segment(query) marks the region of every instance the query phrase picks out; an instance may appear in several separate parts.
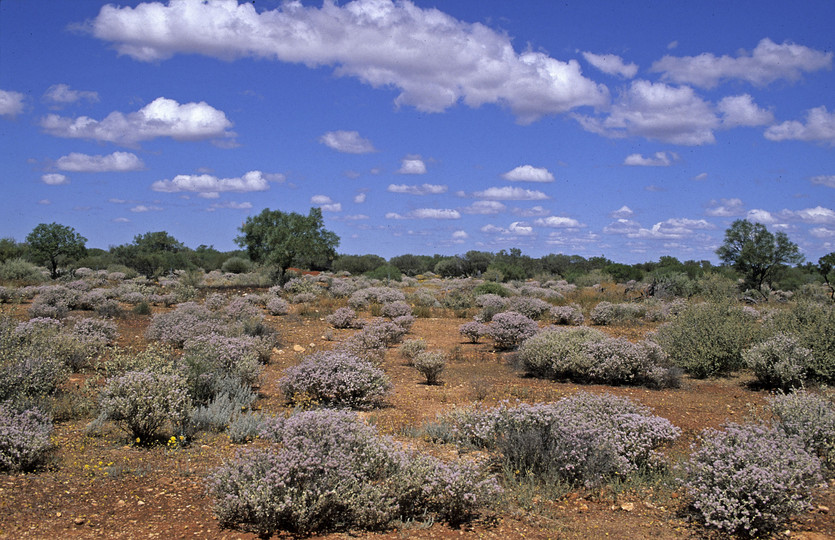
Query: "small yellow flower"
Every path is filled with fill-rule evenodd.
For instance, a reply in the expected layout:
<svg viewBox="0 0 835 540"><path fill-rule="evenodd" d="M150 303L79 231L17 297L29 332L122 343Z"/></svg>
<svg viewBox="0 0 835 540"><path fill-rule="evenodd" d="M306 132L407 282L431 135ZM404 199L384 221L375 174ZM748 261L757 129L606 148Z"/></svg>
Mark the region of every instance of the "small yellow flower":
<svg viewBox="0 0 835 540"><path fill-rule="evenodd" d="M135 441L138 445L140 443L140 439L138 436Z"/></svg>

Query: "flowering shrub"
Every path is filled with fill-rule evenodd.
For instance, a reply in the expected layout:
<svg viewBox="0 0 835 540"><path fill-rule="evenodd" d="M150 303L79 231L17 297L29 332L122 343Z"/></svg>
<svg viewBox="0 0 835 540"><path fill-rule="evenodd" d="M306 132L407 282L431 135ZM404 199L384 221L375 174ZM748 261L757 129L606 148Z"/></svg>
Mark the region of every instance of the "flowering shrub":
<svg viewBox="0 0 835 540"><path fill-rule="evenodd" d="M798 338L798 345L812 351L812 360L807 366L807 374L810 379L829 384L835 383L835 304L822 304L805 301L801 301L796 304L791 311L783 310L773 314L765 324L767 332L771 335L779 333L791 334Z"/></svg>
<svg viewBox="0 0 835 540"><path fill-rule="evenodd" d="M520 360L527 371L535 376L559 379L579 378L589 373L592 360L586 352L586 344L598 342L605 340L607 335L599 330L587 327L582 327L576 329L554 328L546 329L527 340L521 345L518 355Z"/></svg>
<svg viewBox="0 0 835 540"><path fill-rule="evenodd" d="M31 470L42 464L52 446L50 439L53 428L51 418L37 408L28 409L19 412L14 409L9 402L0 402L0 471L13 472Z"/></svg>
<svg viewBox="0 0 835 540"><path fill-rule="evenodd" d="M806 450L818 456L822 463L826 468L829 475L835 474L835 404L820 396L804 391L797 391L787 394L779 394L769 398L769 407L774 419L774 427L788 436L795 437L802 441Z"/></svg>
<svg viewBox="0 0 835 540"><path fill-rule="evenodd" d="M84 292L79 295L74 308L82 310L94 310L108 300L101 288L88 291Z"/></svg>
<svg viewBox="0 0 835 540"><path fill-rule="evenodd" d="M315 302L318 298L316 294L309 292L301 292L303 293L296 294L291 297L290 302L294 304L309 304Z"/></svg>
<svg viewBox="0 0 835 540"><path fill-rule="evenodd" d="M191 302L186 302L179 305L174 310L167 313L160 313L153 316L146 334L148 338L171 343L181 348L187 340L193 337L214 333L223 334L226 328L221 319L214 315L207 307Z"/></svg>
<svg viewBox="0 0 835 540"><path fill-rule="evenodd" d="M398 349L400 353L407 361L412 366L415 357L426 350L427 344L425 340L421 338L417 339L411 339L403 342Z"/></svg>
<svg viewBox="0 0 835 540"><path fill-rule="evenodd" d="M391 388L391 384L384 372L369 362L345 352L335 351L315 353L306 357L301 364L286 369L283 376L279 381L279 386L285 397L291 402L311 400L326 406L345 407L364 409L375 407L381 403Z"/></svg>
<svg viewBox="0 0 835 540"><path fill-rule="evenodd" d="M392 319L392 322L403 330L404 333L409 333L415 321L415 317L411 315L402 315Z"/></svg>
<svg viewBox="0 0 835 540"><path fill-rule="evenodd" d="M645 313L645 308L641 305L629 303L621 303L615 304L605 301L597 304L592 310L589 317L594 325L609 325L623 322L643 317Z"/></svg>
<svg viewBox="0 0 835 540"><path fill-rule="evenodd" d="M424 376L428 385L433 385L438 383L438 379L440 375L444 370L446 366L446 355L440 351L424 351L417 354L413 360L413 364L417 371Z"/></svg>
<svg viewBox="0 0 835 540"><path fill-rule="evenodd" d="M401 341L406 332L404 328L392 321L386 321L378 319L369 324L365 325L360 334L365 334L379 338L387 347Z"/></svg>
<svg viewBox="0 0 835 540"><path fill-rule="evenodd" d="M486 324L476 321L470 321L472 322L465 323L459 326L459 333L463 336L469 339L471 343L478 343L481 337L485 336L490 334L490 328Z"/></svg>
<svg viewBox="0 0 835 540"><path fill-rule="evenodd" d="M582 325L585 319L581 309L577 304L572 304L567 306L555 306L550 308L550 317L554 320L554 324L563 325Z"/></svg>
<svg viewBox="0 0 835 540"><path fill-rule="evenodd" d="M339 308L331 314L326 317L326 321L335 328L345 329L348 328L356 328L360 326L356 313L352 308L346 307Z"/></svg>
<svg viewBox="0 0 835 540"><path fill-rule="evenodd" d="M306 277L293 277L284 284L283 289L286 292L294 295L307 293L317 295L322 289L317 285L315 281Z"/></svg>
<svg viewBox="0 0 835 540"><path fill-rule="evenodd" d="M583 485L596 485L615 474L626 475L634 473L643 468L657 466L661 461L657 448L676 439L681 432L667 420L653 415L649 409L628 399L607 394L599 395L580 393L554 403L522 404L512 407L504 404L492 409L465 409L440 417L440 424L430 430L448 441L488 448L498 448L509 470L538 476L547 481L563 481Z"/></svg>
<svg viewBox="0 0 835 540"><path fill-rule="evenodd" d="M476 303L482 307L479 317L480 320L487 322L491 321L494 316L499 313L505 311L507 304L507 300L503 297L497 294L487 293L476 297Z"/></svg>
<svg viewBox="0 0 835 540"><path fill-rule="evenodd" d="M755 321L744 315L739 307L730 304L714 303L700 303L688 306L670 321L660 326L654 339L665 351L672 363L682 368L695 377L701 378L725 374L743 366L742 354L758 338L758 329Z"/></svg>
<svg viewBox="0 0 835 540"><path fill-rule="evenodd" d="M178 374L164 375L148 371L126 372L124 375L107 380L99 402L100 413L99 422L111 420L136 439L145 440L158 436L162 428L169 422L176 431L185 423L191 403L188 393L185 379Z"/></svg>
<svg viewBox="0 0 835 540"><path fill-rule="evenodd" d="M53 396L68 374L67 367L61 359L46 355L42 357L0 358L0 401L8 401L21 404L32 402L39 402L48 397Z"/></svg>
<svg viewBox="0 0 835 540"><path fill-rule="evenodd" d="M403 316L408 316L412 314L412 307L404 301L396 301L384 304L381 309L381 313L384 317L388 317L392 319Z"/></svg>
<svg viewBox="0 0 835 540"><path fill-rule="evenodd" d="M367 307L371 301L381 304L385 304L400 301L405 301L405 295L402 291L389 287L367 287L356 291L352 293L348 301L349 306L355 309L359 309Z"/></svg>
<svg viewBox="0 0 835 540"><path fill-rule="evenodd" d="M744 352L742 356L746 366L752 370L762 385L772 388L787 389L802 386L806 376L806 367L814 362L812 351L799 345L799 340L795 337L784 334L777 334L773 338L757 344Z"/></svg>
<svg viewBox="0 0 835 540"><path fill-rule="evenodd" d="M786 436L776 429L754 424L728 424L723 431L708 429L701 433L701 446L694 449L684 467L686 478L684 484L692 500L691 505L696 514L706 525L730 533L754 536L772 531L791 516L808 508L813 487L821 481L820 461L805 450L799 440Z"/></svg>
<svg viewBox="0 0 835 540"><path fill-rule="evenodd" d="M552 305L545 301L538 298L523 296L512 297L507 300L506 309L509 311L514 311L520 313L525 316L535 320L540 318L551 309Z"/></svg>
<svg viewBox="0 0 835 540"><path fill-rule="evenodd" d="M346 411L317 410L302 412L290 417L267 420L261 436L279 443L277 447L242 452L218 469L209 479L209 489L215 500L214 510L223 526L233 526L267 537L278 531L307 534L322 531L357 529L376 530L388 528L397 520L434 519L460 523L477 516L496 501L501 491L494 478L488 478L483 469L474 464L444 463L434 458L412 456Z"/></svg>
<svg viewBox="0 0 835 540"><path fill-rule="evenodd" d="M238 337L229 337L216 334L208 335L190 339L185 345L185 352L182 360L185 367L185 375L192 398L198 403L205 404L221 394L222 386L236 383L245 388L250 388L257 383L262 370L258 355L259 340L248 336Z"/></svg>
<svg viewBox="0 0 835 540"><path fill-rule="evenodd" d="M502 349L510 349L515 347L527 339L535 335L539 329L537 323L524 315L514 312L503 312L495 315L489 325L490 335L493 339L497 348Z"/></svg>
<svg viewBox="0 0 835 540"><path fill-rule="evenodd" d="M635 344L624 338L608 338L599 342L589 343L585 346L586 352L591 359L587 374L578 374L581 378L585 375L592 381L610 384L647 384L653 386L664 386L667 357L659 345L651 341L643 340Z"/></svg>
<svg viewBox="0 0 835 540"><path fill-rule="evenodd" d="M266 309L271 315L276 316L285 315L289 313L290 309L289 303L285 300L276 296L271 296L266 303Z"/></svg>
<svg viewBox="0 0 835 540"><path fill-rule="evenodd" d="M99 345L105 345L113 343L118 336L117 326L113 323L102 319L90 318L84 318L76 322L72 329L71 334L79 340Z"/></svg>

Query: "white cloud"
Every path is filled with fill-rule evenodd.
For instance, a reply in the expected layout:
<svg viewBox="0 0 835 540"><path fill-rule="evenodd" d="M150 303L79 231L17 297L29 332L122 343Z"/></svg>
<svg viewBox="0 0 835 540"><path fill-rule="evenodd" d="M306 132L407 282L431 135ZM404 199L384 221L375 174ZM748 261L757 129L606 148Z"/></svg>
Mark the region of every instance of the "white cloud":
<svg viewBox="0 0 835 540"><path fill-rule="evenodd" d="M362 154L377 152L371 141L360 136L357 131L345 131L340 130L328 132L319 137L319 141L330 148L343 153Z"/></svg>
<svg viewBox="0 0 835 540"><path fill-rule="evenodd" d="M408 157L401 160L401 166L397 173L402 174L408 174L421 175L427 172L426 166L423 160L418 157Z"/></svg>
<svg viewBox="0 0 835 540"><path fill-rule="evenodd" d="M725 217L740 216L745 213L744 206L742 200L738 198L721 198L718 200L711 200L709 203L709 208L706 209L705 213L710 216L717 217Z"/></svg>
<svg viewBox="0 0 835 540"><path fill-rule="evenodd" d="M324 195L313 195L310 200L311 204L318 205L322 211L327 212L341 212L342 208L341 203L335 202L328 196Z"/></svg>
<svg viewBox="0 0 835 540"><path fill-rule="evenodd" d="M63 174L55 173L49 173L41 176L42 182L48 185L62 185L69 184L70 182L69 178Z"/></svg>
<svg viewBox="0 0 835 540"><path fill-rule="evenodd" d="M652 65L651 71L663 73L661 78L683 84L689 84L704 88L713 88L723 80L736 79L746 81L757 86L763 86L780 79L798 80L804 72L811 72L831 67L832 63L833 53L819 51L803 46L787 42L778 45L768 38L763 38L750 55L744 51L734 58L726 55L719 57L709 53L704 53L697 56L683 57L666 56Z"/></svg>
<svg viewBox="0 0 835 540"><path fill-rule="evenodd" d="M806 111L806 124L796 121L788 121L769 127L764 134L766 138L773 141L794 140L827 142L831 145L835 145L835 112L829 113L824 105Z"/></svg>
<svg viewBox="0 0 835 540"><path fill-rule="evenodd" d="M537 219L535 222L536 225L541 226L557 228L578 228L586 226L573 218L555 216L551 216L545 218Z"/></svg>
<svg viewBox="0 0 835 540"><path fill-rule="evenodd" d="M176 140L189 141L217 138L233 139L235 134L228 130L233 126L223 112L212 107L204 102L181 104L174 100L160 97L136 112L125 114L118 112L113 112L100 121L84 116L73 119L52 114L42 118L40 124L48 134L59 137L90 139L98 141L110 142L124 146L135 146L137 142L163 137L170 137Z"/></svg>
<svg viewBox="0 0 835 540"><path fill-rule="evenodd" d="M118 223L127 223L131 221L127 218L123 217L120 217L112 219L113 222Z"/></svg>
<svg viewBox="0 0 835 540"><path fill-rule="evenodd" d="M621 57L613 54L608 54L600 55L589 52L583 52L582 55L587 62L604 73L612 75L618 75L625 78L632 78L637 74L638 68L636 63L625 64Z"/></svg>
<svg viewBox="0 0 835 540"><path fill-rule="evenodd" d="M609 116L601 118L574 114L575 119L588 131L612 138L622 138L630 136L638 136L670 143L684 145L701 145L715 142L713 131L720 125L711 105L696 95L691 87L675 87L662 83L654 83L643 80L632 81L630 86L611 107Z"/></svg>
<svg viewBox="0 0 835 540"><path fill-rule="evenodd" d="M83 100L90 102L98 102L99 98L98 93L94 91L85 91L73 90L66 84L57 84L49 87L43 97L44 101L49 102L57 106L73 103Z"/></svg>
<svg viewBox="0 0 835 540"><path fill-rule="evenodd" d="M508 226L508 231L512 234L522 236L528 236L533 235L533 227L522 222L513 222Z"/></svg>
<svg viewBox="0 0 835 540"><path fill-rule="evenodd" d="M214 211L218 209L228 209L247 210L253 207L252 203L248 202L242 202L240 203L232 201L226 201L228 202L213 203L206 211Z"/></svg>
<svg viewBox="0 0 835 540"><path fill-rule="evenodd" d="M824 227L817 227L810 230L809 233L813 236L817 238L835 238L835 229L831 229Z"/></svg>
<svg viewBox="0 0 835 540"><path fill-rule="evenodd" d="M831 209L820 206L816 206L818 207L803 209L792 213L795 217L806 223L823 224L835 223L835 212Z"/></svg>
<svg viewBox="0 0 835 540"><path fill-rule="evenodd" d="M448 186L444 185L424 184L420 185L390 184L386 190L393 193L419 195L442 194L448 192Z"/></svg>
<svg viewBox="0 0 835 540"><path fill-rule="evenodd" d="M244 192L265 191L269 189L269 182L279 182L284 180L284 176L280 174L270 174L255 170L246 173L240 177L226 178L219 178L209 174L193 175L178 175L172 180L162 180L154 182L151 186L152 191L171 193L184 192L194 192L202 194L207 194L211 197L220 192Z"/></svg>
<svg viewBox="0 0 835 540"><path fill-rule="evenodd" d="M746 214L746 220L753 222L756 222L768 225L778 223L779 219L770 212L766 210L762 209L751 209Z"/></svg>
<svg viewBox="0 0 835 540"><path fill-rule="evenodd" d="M479 23L466 23L433 8L423 9L408 1L359 0L342 5L326 1L321 8L304 6L299 2L288 2L273 10L259 10L249 2L240 4L235 0L179 0L166 6L157 2L128 7L104 6L88 27L94 36L113 43L117 51L140 61L155 62L180 54L200 54L227 60L243 57L256 57L315 66L334 66L336 74L352 76L376 88L396 87L400 92L395 101L397 105L409 105L428 112L440 112L461 101L472 108L488 103L505 104L521 122L531 122L546 114L560 113L582 106L604 106L608 100L608 89L583 76L577 60L561 61L530 49L517 54L510 36Z"/></svg>
<svg viewBox="0 0 835 540"><path fill-rule="evenodd" d="M811 182L814 184L821 185L833 188L835 188L835 175L820 175L811 178Z"/></svg>
<svg viewBox="0 0 835 540"><path fill-rule="evenodd" d="M132 153L126 152L115 152L106 156L98 155L88 155L80 153L71 153L58 159L56 165L59 170L78 172L117 172L136 171L144 169L145 165L139 157Z"/></svg>
<svg viewBox="0 0 835 540"><path fill-rule="evenodd" d="M515 187L492 187L483 191L475 192L474 195L477 198L489 200L542 200L551 198L543 192Z"/></svg>
<svg viewBox="0 0 835 540"><path fill-rule="evenodd" d="M709 174L705 172L701 172L703 173L698 174L692 178L692 180L697 181L702 181L707 179Z"/></svg>
<svg viewBox="0 0 835 540"><path fill-rule="evenodd" d="M580 249L588 247L589 244L597 243L600 236L592 232L585 232L581 234L567 233L564 231L553 231L546 237L545 244L552 245L561 246L568 249Z"/></svg>
<svg viewBox="0 0 835 540"><path fill-rule="evenodd" d="M616 219L623 218L628 218L634 216L634 211L624 204L623 206L616 210L610 213L609 216Z"/></svg>
<svg viewBox="0 0 835 540"><path fill-rule="evenodd" d="M502 228L491 224L486 225L481 227L479 231L490 234L503 234L508 232L507 229Z"/></svg>
<svg viewBox="0 0 835 540"><path fill-rule="evenodd" d="M626 157L624 161L624 165L635 166L670 166L672 162L678 160L679 156L674 152L669 153L660 151L655 153L652 157L645 157L640 154L632 154Z"/></svg>
<svg viewBox="0 0 835 540"><path fill-rule="evenodd" d="M162 211L163 208L156 206L137 205L137 206L131 208L130 211L136 213L143 213L153 211Z"/></svg>
<svg viewBox="0 0 835 540"><path fill-rule="evenodd" d="M505 180L512 181L543 182L553 182L554 178L553 174L545 168L540 168L529 165L521 165L501 175Z"/></svg>
<svg viewBox="0 0 835 540"><path fill-rule="evenodd" d="M453 232L452 236L453 240L463 242L463 241L468 239L469 235L466 231L462 230L458 230Z"/></svg>
<svg viewBox="0 0 835 540"><path fill-rule="evenodd" d="M48 199L40 199L37 203L37 204L42 205L50 205L51 203L52 202Z"/></svg>
<svg viewBox="0 0 835 540"><path fill-rule="evenodd" d="M467 214L490 215L501 213L506 210L506 206L502 203L498 201L475 201L474 203L466 207L460 208L460 212Z"/></svg>
<svg viewBox="0 0 835 540"><path fill-rule="evenodd" d="M329 196L323 195L315 195L311 197L310 202L313 204L329 204L333 202Z"/></svg>
<svg viewBox="0 0 835 540"><path fill-rule="evenodd" d="M657 223L648 229L641 226L637 221L621 218L603 228L603 232L607 234L614 234L623 235L629 238L646 239L676 239L693 236L698 230L714 229L715 226L702 219L698 220L683 218L673 218Z"/></svg>
<svg viewBox="0 0 835 540"><path fill-rule="evenodd" d="M384 216L388 219L439 219L443 220L456 219L460 219L461 215L457 210L451 209L422 208L411 211L405 215L393 212L389 212Z"/></svg>
<svg viewBox="0 0 835 540"><path fill-rule="evenodd" d="M361 204L365 202L367 197L367 194L363 192L358 194L354 196L353 201L353 202L357 204Z"/></svg>
<svg viewBox="0 0 835 540"><path fill-rule="evenodd" d="M540 205L537 205L532 207L523 209L524 208L514 208L512 212L522 217L544 217L549 215L552 212Z"/></svg>
<svg viewBox="0 0 835 540"><path fill-rule="evenodd" d="M722 115L722 126L729 128L743 126L757 126L770 124L774 121L773 112L759 107L753 102L753 98L748 94L742 95L725 97L718 103L717 108Z"/></svg>
<svg viewBox="0 0 835 540"><path fill-rule="evenodd" d="M14 91L0 90L0 116L9 116L13 117L23 112L24 106L24 94Z"/></svg>

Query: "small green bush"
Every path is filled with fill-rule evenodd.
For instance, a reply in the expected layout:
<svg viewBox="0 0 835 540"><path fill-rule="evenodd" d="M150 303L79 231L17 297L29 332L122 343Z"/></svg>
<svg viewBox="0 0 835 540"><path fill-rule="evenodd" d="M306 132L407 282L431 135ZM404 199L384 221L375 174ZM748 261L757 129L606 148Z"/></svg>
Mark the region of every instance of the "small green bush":
<svg viewBox="0 0 835 540"><path fill-rule="evenodd" d="M446 367L446 355L440 351L425 351L418 354L414 357L413 364L416 370L424 376L428 385L434 385L438 383L439 377Z"/></svg>
<svg viewBox="0 0 835 540"><path fill-rule="evenodd" d="M488 281L489 282L482 283L476 286L473 290L473 296L479 296L485 294L494 294L503 297L508 297L513 294L504 286L499 283Z"/></svg>

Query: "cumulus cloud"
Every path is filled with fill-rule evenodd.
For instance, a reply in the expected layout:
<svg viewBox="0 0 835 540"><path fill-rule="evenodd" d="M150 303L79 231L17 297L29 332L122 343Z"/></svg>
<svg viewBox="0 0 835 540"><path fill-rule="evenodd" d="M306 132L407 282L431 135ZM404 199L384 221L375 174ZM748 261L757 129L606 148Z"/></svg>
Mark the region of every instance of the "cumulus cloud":
<svg viewBox="0 0 835 540"><path fill-rule="evenodd" d="M660 151L655 153L652 157L645 157L640 154L632 154L626 157L624 161L624 165L635 166L670 166L672 162L678 160L679 156L674 152L669 153Z"/></svg>
<svg viewBox="0 0 835 540"><path fill-rule="evenodd" d="M388 219L438 219L443 220L460 219L461 215L457 210L451 209L422 208L413 210L405 215L402 215L391 211L384 216Z"/></svg>
<svg viewBox="0 0 835 540"><path fill-rule="evenodd" d="M360 136L357 131L345 131L339 130L327 132L319 137L319 141L330 148L343 153L358 154L363 154L377 152L371 141Z"/></svg>
<svg viewBox="0 0 835 540"><path fill-rule="evenodd" d="M79 153L71 153L65 156L60 157L56 162L56 166L59 170L77 172L119 172L136 171L144 169L145 165L139 157L132 153L126 152L115 152L106 156L98 155L90 155Z"/></svg>
<svg viewBox="0 0 835 540"><path fill-rule="evenodd" d="M831 229L824 227L815 227L817 228L812 228L809 232L811 235L817 238L835 238L835 229Z"/></svg>
<svg viewBox="0 0 835 540"><path fill-rule="evenodd" d="M152 191L171 193L184 192L193 192L210 197L216 197L219 192L246 192L265 191L269 189L269 182L279 182L285 180L282 174L269 174L256 170L245 173L241 177L221 178L208 174L194 175L178 175L171 180L162 180L154 182L151 186Z"/></svg>
<svg viewBox="0 0 835 540"><path fill-rule="evenodd" d="M417 195L429 195L442 194L448 192L448 186L446 185L424 184L420 185L390 184L387 189L387 191L394 193Z"/></svg>
<svg viewBox="0 0 835 540"><path fill-rule="evenodd" d="M715 142L714 131L719 125L719 121L711 105L696 95L692 88L686 86L676 87L661 83L654 83L644 80L632 81L630 86L612 106L609 115L605 117L574 115L575 119L588 131L611 138L622 138L630 136L638 136L670 143L684 145L701 145Z"/></svg>
<svg viewBox="0 0 835 540"><path fill-rule="evenodd" d="M469 238L469 234L466 231L462 230L457 230L452 233L452 239L458 243L462 243Z"/></svg>
<svg viewBox="0 0 835 540"><path fill-rule="evenodd" d="M718 200L711 200L705 213L710 216L717 217L725 217L740 216L744 214L744 206L742 200L738 198L721 198Z"/></svg>
<svg viewBox="0 0 835 540"><path fill-rule="evenodd" d="M819 206L805 209L793 212L794 217L806 223L821 224L826 224L835 223L835 213L832 209Z"/></svg>
<svg viewBox="0 0 835 540"><path fill-rule="evenodd" d="M833 188L835 188L835 175L820 175L811 178L811 182L814 184L821 185Z"/></svg>
<svg viewBox="0 0 835 540"><path fill-rule="evenodd" d="M534 234L533 227L525 223L521 222L512 222L508 227L508 231L512 234L520 236L530 236Z"/></svg>
<svg viewBox="0 0 835 540"><path fill-rule="evenodd" d="M226 209L247 210L253 207L252 203L248 202L240 202L229 201L225 202L213 203L206 211L215 211L219 209Z"/></svg>
<svg viewBox="0 0 835 540"><path fill-rule="evenodd" d="M603 228L603 232L607 234L615 234L637 239L677 239L691 236L700 230L714 229L716 227L703 219L697 220L682 218L673 218L655 224L649 229L643 227L636 221L625 218L621 218Z"/></svg>
<svg viewBox="0 0 835 540"><path fill-rule="evenodd" d="M811 142L825 142L835 146L835 112L829 113L824 105L806 111L806 124L796 121L788 121L769 127L764 134L766 138L773 141L796 140Z"/></svg>
<svg viewBox="0 0 835 540"><path fill-rule="evenodd" d="M774 215L770 212L766 210L762 209L751 209L746 214L746 220L753 222L761 223L766 225L779 223L777 222L781 221Z"/></svg>
<svg viewBox="0 0 835 540"><path fill-rule="evenodd" d="M354 195L353 202L357 204L361 204L365 202L368 195L364 192Z"/></svg>
<svg viewBox="0 0 835 540"><path fill-rule="evenodd" d="M313 195L310 200L311 204L318 205L322 211L335 212L340 212L342 209L341 203L335 202L327 195Z"/></svg>
<svg viewBox="0 0 835 540"><path fill-rule="evenodd" d="M233 139L235 134L228 130L233 126L223 112L212 107L204 102L181 104L174 100L160 97L136 112L126 114L119 112L113 112L100 121L84 116L73 119L52 114L41 119L40 125L49 134L57 137L89 139L126 146L135 146L138 142L163 137L170 137L175 140L188 141L217 138L222 139Z"/></svg>
<svg viewBox="0 0 835 540"><path fill-rule="evenodd" d="M830 68L832 64L833 53L820 51L788 42L777 44L765 37L758 44L752 53L742 51L735 58L725 55L718 57L707 52L696 56L680 57L666 56L652 64L651 71L661 72L663 79L704 88L713 88L724 80L739 79L761 87L777 80L797 80L805 73Z"/></svg>
<svg viewBox="0 0 835 540"><path fill-rule="evenodd" d="M610 217L615 219L632 217L634 215L634 211L624 204L623 206L609 214Z"/></svg>
<svg viewBox="0 0 835 540"><path fill-rule="evenodd" d="M401 160L401 166L396 173L403 174L410 174L421 175L427 172L426 166L424 162L421 158L412 156L413 157L408 157Z"/></svg>
<svg viewBox="0 0 835 540"><path fill-rule="evenodd" d="M42 97L44 101L50 103L54 106L58 107L84 100L90 102L98 102L99 98L98 93L94 91L87 91L73 90L66 84L57 84L49 87Z"/></svg>
<svg viewBox="0 0 835 540"><path fill-rule="evenodd" d="M625 64L621 57L613 54L608 54L600 55L589 52L583 52L582 55L587 62L604 73L611 75L618 75L625 78L632 78L637 74L638 68L637 64L633 63Z"/></svg>
<svg viewBox="0 0 835 540"><path fill-rule="evenodd" d="M521 165L501 175L505 180L512 181L543 182L553 182L554 178L553 174L545 168L540 168L529 165Z"/></svg>
<svg viewBox="0 0 835 540"><path fill-rule="evenodd" d="M585 227L585 225L572 218L556 216L551 216L535 220L535 225L555 228L578 228Z"/></svg>
<svg viewBox="0 0 835 540"><path fill-rule="evenodd" d="M24 106L24 94L14 91L0 90L0 116L9 116L13 117L23 112Z"/></svg>
<svg viewBox="0 0 835 540"><path fill-rule="evenodd" d="M466 214L487 215L491 215L500 213L506 210L506 206L502 203L498 201L475 201L474 203L466 207L460 208L461 212Z"/></svg>
<svg viewBox="0 0 835 540"><path fill-rule="evenodd" d="M104 6L88 28L95 37L112 43L118 52L140 61L155 62L180 54L200 54L227 60L244 57L263 58L312 66L334 66L337 75L354 77L376 88L395 87L400 91L394 103L429 112L440 112L461 101L472 108L488 103L506 104L521 122L531 122L544 115L564 112L579 106L604 106L608 100L608 89L583 76L577 60L560 61L541 52L514 50L511 36L478 23L466 23L434 8L423 9L406 0L358 0L341 5L327 1L319 8L290 1L273 10L258 11L250 2L240 4L235 0L172 0L167 6L160 3L142 3L134 7Z"/></svg>
<svg viewBox="0 0 835 540"><path fill-rule="evenodd" d="M722 123L723 127L731 128L741 126L757 126L771 124L774 120L773 113L757 106L749 94L724 97L717 105L717 109L722 115Z"/></svg>
<svg viewBox="0 0 835 540"><path fill-rule="evenodd" d="M492 187L482 191L475 192L474 195L476 198L488 200L541 200L550 199L550 197L541 191L531 190L515 187Z"/></svg>
<svg viewBox="0 0 835 540"><path fill-rule="evenodd" d="M538 205L528 208L513 208L512 212L520 216L525 217L544 217L550 215L551 211L540 205Z"/></svg>
<svg viewBox="0 0 835 540"><path fill-rule="evenodd" d="M71 183L68 177L62 174L56 173L49 173L41 176L41 181L48 185L65 185Z"/></svg>

